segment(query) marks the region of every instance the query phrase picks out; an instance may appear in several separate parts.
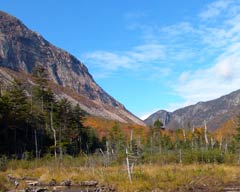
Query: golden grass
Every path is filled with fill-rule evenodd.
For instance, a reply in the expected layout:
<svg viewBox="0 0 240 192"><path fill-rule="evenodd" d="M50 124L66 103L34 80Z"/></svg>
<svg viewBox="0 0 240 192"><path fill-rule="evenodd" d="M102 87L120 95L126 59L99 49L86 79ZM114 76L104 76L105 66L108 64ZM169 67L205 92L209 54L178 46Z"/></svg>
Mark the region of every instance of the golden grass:
<svg viewBox="0 0 240 192"><path fill-rule="evenodd" d="M164 165L164 166L155 164L151 165L139 165L134 167L133 174L133 181L131 184L129 181L125 164L118 166L105 167L99 166L88 167L82 165L77 167L76 162L73 163L69 160L60 164L53 161L45 162L32 162L28 163L28 166L23 166L23 163L13 167L16 162L9 163L8 171L4 172L0 172L0 180L5 178L9 173L17 177L22 177L24 176L40 178L40 182L48 182L54 179L59 182L69 179L75 182L90 180L96 180L101 184L113 186L115 188L119 191L127 192L148 191L186 191L191 190L195 191L199 188L206 188L206 191L216 191L220 190L229 183L239 183L240 170L238 166L229 165L205 164L199 165L201 164L183 165L178 164ZM4 187L13 188L13 186L8 183L6 181ZM72 161L77 161L73 159ZM1 188L1 181L0 186Z"/></svg>

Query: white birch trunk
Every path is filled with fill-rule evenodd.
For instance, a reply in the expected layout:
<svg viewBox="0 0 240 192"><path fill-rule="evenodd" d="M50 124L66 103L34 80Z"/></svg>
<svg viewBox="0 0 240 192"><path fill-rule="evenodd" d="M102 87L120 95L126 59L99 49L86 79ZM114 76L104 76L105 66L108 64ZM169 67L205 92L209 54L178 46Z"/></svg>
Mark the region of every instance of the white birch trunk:
<svg viewBox="0 0 240 192"><path fill-rule="evenodd" d="M53 121L53 113L52 115L53 111L53 104L51 104L50 120L50 122L51 125L50 126L53 133L54 143L54 155L56 160L57 156L57 150L56 152L57 147L56 132L55 128L54 130Z"/></svg>
<svg viewBox="0 0 240 192"><path fill-rule="evenodd" d="M186 143L186 133L184 128L182 129L183 133L184 142Z"/></svg>
<svg viewBox="0 0 240 192"><path fill-rule="evenodd" d="M205 140L206 148L208 146L209 142L208 141L207 132L207 128L206 121L204 121L204 132Z"/></svg>
<svg viewBox="0 0 240 192"><path fill-rule="evenodd" d="M131 169L128 156L128 151L126 147L126 158L127 168L129 180L132 184L132 182Z"/></svg>

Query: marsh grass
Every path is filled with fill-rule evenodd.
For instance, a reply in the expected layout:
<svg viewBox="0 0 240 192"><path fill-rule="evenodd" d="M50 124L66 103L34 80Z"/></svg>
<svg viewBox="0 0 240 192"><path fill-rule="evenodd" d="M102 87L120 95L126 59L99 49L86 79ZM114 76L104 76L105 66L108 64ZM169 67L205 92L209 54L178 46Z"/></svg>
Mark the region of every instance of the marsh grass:
<svg viewBox="0 0 240 192"><path fill-rule="evenodd" d="M7 165L7 170L4 172L0 172L0 188L3 192L7 188L15 188L10 183L6 182L7 174L11 174L17 177L23 177L23 176L39 178L41 182L46 183L54 179L58 182L69 179L75 182L90 180L96 180L101 184L113 186L113 187L122 192L143 191L185 191L197 189L199 187L204 187L212 189L216 191L220 190L222 186L232 182L239 182L240 169L237 165L215 164L188 164L190 165L172 164L164 165L156 163L138 165L134 167L133 174L133 182L129 183L126 167L124 163L121 165L114 165L107 167L105 167L98 163L96 158L90 159L86 157L82 158L75 158L65 157L62 161L51 159L53 158L29 161L25 160L11 160ZM24 187L23 185L19 187Z"/></svg>

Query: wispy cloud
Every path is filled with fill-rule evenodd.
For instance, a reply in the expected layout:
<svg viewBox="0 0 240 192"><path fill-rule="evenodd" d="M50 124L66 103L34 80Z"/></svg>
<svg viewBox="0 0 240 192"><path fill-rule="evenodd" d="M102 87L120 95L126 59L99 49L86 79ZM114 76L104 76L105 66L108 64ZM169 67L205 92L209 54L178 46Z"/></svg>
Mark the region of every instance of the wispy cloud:
<svg viewBox="0 0 240 192"><path fill-rule="evenodd" d="M220 96L231 92L240 88L240 78L239 74L240 68L240 51L236 51L238 52L228 54L224 53L216 59L216 63L212 66L208 68L200 70L185 72L182 73L179 79L179 84L175 88L176 93L185 99L185 105L193 104L199 101L204 101L216 98Z"/></svg>
<svg viewBox="0 0 240 192"><path fill-rule="evenodd" d="M169 109L173 110L178 107L196 103L196 102L210 100L240 88L240 77L239 73L240 69L240 2L237 0L218 0L206 6L202 12L196 15L194 22L190 21L184 21L168 26L148 25L134 22L131 29L141 31L142 43L127 50L117 51L97 51L89 53L85 53L82 57L85 62L90 63L100 70L104 74L110 74L121 69L125 69L140 72L147 72L146 76L153 79L158 80L159 76L166 76L165 81L170 82L170 88L174 94L184 99L184 102L169 104ZM128 17L137 18L143 16L140 14L129 14ZM142 119L151 114L149 113L143 114Z"/></svg>
<svg viewBox="0 0 240 192"><path fill-rule="evenodd" d="M199 14L200 18L205 20L207 19L211 19L218 16L223 12L226 11L226 10L228 7L232 2L231 0L218 0L220 1L216 1L208 5L204 11Z"/></svg>
<svg viewBox="0 0 240 192"><path fill-rule="evenodd" d="M146 119L151 115L160 109L154 109L152 110L151 110L147 112L140 113L139 117L141 120L145 120Z"/></svg>
<svg viewBox="0 0 240 192"><path fill-rule="evenodd" d="M215 55L215 59L208 66L203 69L193 70L188 71L184 71L179 77L179 84L174 88L176 92L180 96L185 99L185 105L192 104L199 101L204 101L216 98L220 96L231 92L240 88L240 76L239 74L240 68L240 9L237 4L230 5L220 1L209 5L209 10L211 6L222 10L228 8L228 9L223 11L230 12L226 18L219 23L221 24L217 26L209 27L206 23L205 28L201 30L201 41L205 46L203 47L207 50L212 50L216 49L219 53ZM210 20L210 11L208 17ZM236 14L232 14L234 9L235 13ZM210 56L207 53L206 57Z"/></svg>
<svg viewBox="0 0 240 192"><path fill-rule="evenodd" d="M118 70L121 69L136 70L140 70L145 68L144 64L149 63L149 65L152 63L156 62L160 62L161 60L165 58L165 51L163 46L159 44L144 44L137 46L132 48L132 49L119 52L99 51L88 53L83 54L82 57L85 62L90 63L101 70L101 71L110 72L108 73L113 72Z"/></svg>
<svg viewBox="0 0 240 192"><path fill-rule="evenodd" d="M135 64L134 60L133 60L125 54L119 54L111 52L105 51L94 51L96 52L86 53L83 55L83 59L87 62L92 63L97 66L103 69L113 71L117 70L120 68L125 68L130 69L136 67Z"/></svg>

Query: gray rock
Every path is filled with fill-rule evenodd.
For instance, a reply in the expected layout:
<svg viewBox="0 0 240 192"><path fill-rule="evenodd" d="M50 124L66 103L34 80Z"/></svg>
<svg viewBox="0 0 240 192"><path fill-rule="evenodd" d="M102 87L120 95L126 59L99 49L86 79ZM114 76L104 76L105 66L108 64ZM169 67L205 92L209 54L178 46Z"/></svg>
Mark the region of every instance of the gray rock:
<svg viewBox="0 0 240 192"><path fill-rule="evenodd" d="M58 90L59 97L67 97L73 102L77 102L84 110L93 115L124 122L139 124L144 125L142 121L125 109L125 107L108 94L96 83L91 75L90 75L86 66L74 56L61 49L56 47L47 41L39 34L30 30L20 21L14 17L4 12L0 11L0 67L3 67L14 70L16 72L24 71L30 74L36 65L42 65L48 71L48 79L60 86L69 89L68 93L62 93ZM72 96L77 93L76 97Z"/></svg>
<svg viewBox="0 0 240 192"><path fill-rule="evenodd" d="M155 113L150 116L144 121L147 125L152 126L154 122L158 119L164 123L165 122L166 128L173 129L183 128L192 129L194 125L194 127L204 127L204 121L206 121L209 130L215 130L225 123L226 121L235 116L240 112L240 90L231 93L227 95L221 97L217 99L205 102L200 102L194 105L193 105L179 109L173 112L169 112L161 110Z"/></svg>

